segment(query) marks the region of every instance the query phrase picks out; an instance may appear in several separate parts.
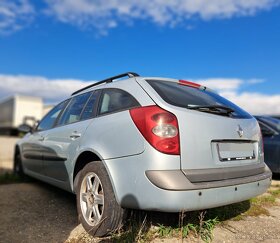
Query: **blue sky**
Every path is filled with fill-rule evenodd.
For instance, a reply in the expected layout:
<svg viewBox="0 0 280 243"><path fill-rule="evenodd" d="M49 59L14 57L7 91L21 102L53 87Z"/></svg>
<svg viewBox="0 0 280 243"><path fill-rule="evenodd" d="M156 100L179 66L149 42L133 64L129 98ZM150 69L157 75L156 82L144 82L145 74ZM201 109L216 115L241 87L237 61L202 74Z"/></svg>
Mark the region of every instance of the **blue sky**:
<svg viewBox="0 0 280 243"><path fill-rule="evenodd" d="M19 0L15 1L1 0L0 5L0 98L16 93L41 95L48 102L56 102L62 99L73 90L84 85L85 81L99 80L126 71L134 71L144 76L157 76L183 78L203 83L219 91L220 93L253 113L280 113L280 0L215 0L211 1L201 0L174 0L173 4L154 0L132 1L109 0L105 1L71 0L53 1Z"/></svg>

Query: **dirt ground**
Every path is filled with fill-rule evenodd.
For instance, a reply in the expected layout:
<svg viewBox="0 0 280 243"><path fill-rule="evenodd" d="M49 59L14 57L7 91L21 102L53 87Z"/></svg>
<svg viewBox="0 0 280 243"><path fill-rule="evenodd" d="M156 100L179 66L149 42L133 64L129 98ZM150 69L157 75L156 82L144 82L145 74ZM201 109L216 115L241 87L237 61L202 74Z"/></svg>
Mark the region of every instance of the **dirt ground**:
<svg viewBox="0 0 280 243"><path fill-rule="evenodd" d="M77 220L77 215L74 195L43 183L36 181L35 182L0 185L0 242L7 243L27 242L30 243L45 242L51 243L64 242L72 239L77 238L85 233ZM218 225L214 231L214 238L213 242L217 243L228 242L280 242L280 201L278 206L269 207L270 216L247 217L243 220L239 221L230 221L224 226ZM159 239L154 242L180 242L176 239L167 239L165 240ZM280 184L280 180L272 182L275 184Z"/></svg>
<svg viewBox="0 0 280 243"><path fill-rule="evenodd" d="M25 183L1 185L0 188L0 207L1 211L0 216L0 242L6 243L11 242L11 243L24 242L33 243L42 242L64 242L69 236L72 230L78 225L76 212L75 199L74 195L55 188L43 183L35 181L31 183Z"/></svg>

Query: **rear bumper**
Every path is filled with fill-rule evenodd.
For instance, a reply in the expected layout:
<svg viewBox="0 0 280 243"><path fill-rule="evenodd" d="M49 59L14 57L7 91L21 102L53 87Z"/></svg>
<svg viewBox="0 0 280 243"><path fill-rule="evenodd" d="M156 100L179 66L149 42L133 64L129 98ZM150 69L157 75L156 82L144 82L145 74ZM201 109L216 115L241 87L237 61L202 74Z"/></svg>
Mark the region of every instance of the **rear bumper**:
<svg viewBox="0 0 280 243"><path fill-rule="evenodd" d="M239 185L254 182L271 178L272 174L268 167L265 167L265 164L261 163L261 164L252 165L218 169L214 169L182 170L184 171L178 170L164 170L159 171L159 170L146 171L146 175L149 180L156 186L162 189L175 191L194 190L214 188L230 186Z"/></svg>
<svg viewBox="0 0 280 243"><path fill-rule="evenodd" d="M186 191L175 191L159 190L153 194L153 199L144 203L140 208L142 209L156 211L174 212L199 210L208 209L231 204L247 200L256 196L263 194L267 190L271 183L271 179L268 178L263 180L239 185L230 186L215 188Z"/></svg>
<svg viewBox="0 0 280 243"><path fill-rule="evenodd" d="M178 164L181 158L174 156L170 156L169 160L164 161L160 156L167 157L159 154L159 158L151 161L150 156L145 157L145 153L140 155L103 161L109 174L117 201L122 207L155 211L174 212L200 210L205 209L222 206L246 200L264 193L271 184L271 172L266 166L264 172L242 178L229 179L218 181L191 183L183 172L174 168L175 167L179 168ZM173 168L167 166L174 165ZM149 171L154 171L150 175Z"/></svg>

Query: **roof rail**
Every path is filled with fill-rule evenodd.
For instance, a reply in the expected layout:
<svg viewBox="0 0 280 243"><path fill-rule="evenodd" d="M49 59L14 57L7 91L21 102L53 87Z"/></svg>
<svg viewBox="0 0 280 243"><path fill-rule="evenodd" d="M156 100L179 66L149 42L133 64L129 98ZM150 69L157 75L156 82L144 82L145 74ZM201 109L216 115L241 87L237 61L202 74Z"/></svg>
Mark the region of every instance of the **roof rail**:
<svg viewBox="0 0 280 243"><path fill-rule="evenodd" d="M129 78L141 76L139 74L132 72L125 72L127 73L120 74L116 76L111 77L106 79L92 84L87 86L72 93L72 96L77 94L85 90L90 88L104 83L109 83L114 81L112 80L114 80L125 77L129 77Z"/></svg>

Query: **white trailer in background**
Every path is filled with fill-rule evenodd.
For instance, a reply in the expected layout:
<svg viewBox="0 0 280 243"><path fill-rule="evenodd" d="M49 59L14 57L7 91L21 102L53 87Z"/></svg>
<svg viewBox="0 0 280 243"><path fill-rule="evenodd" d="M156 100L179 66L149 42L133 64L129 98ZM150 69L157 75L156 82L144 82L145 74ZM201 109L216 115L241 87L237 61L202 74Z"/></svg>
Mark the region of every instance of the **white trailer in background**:
<svg viewBox="0 0 280 243"><path fill-rule="evenodd" d="M39 120L42 118L44 111L43 100L39 97L34 97L18 95L13 96L0 101L0 134L12 135L16 135L18 132L17 127L22 124L26 123L31 126L34 125L34 121ZM32 123L33 120L33 125Z"/></svg>

